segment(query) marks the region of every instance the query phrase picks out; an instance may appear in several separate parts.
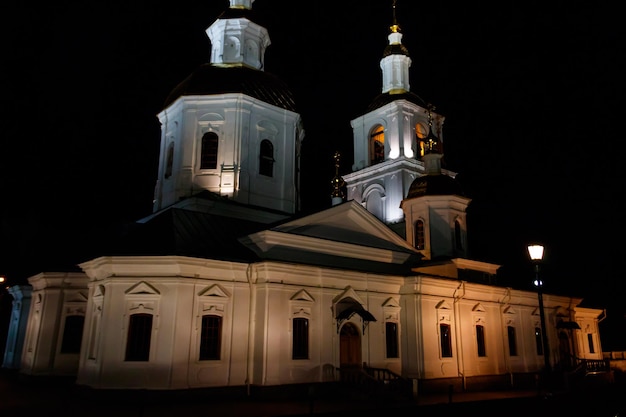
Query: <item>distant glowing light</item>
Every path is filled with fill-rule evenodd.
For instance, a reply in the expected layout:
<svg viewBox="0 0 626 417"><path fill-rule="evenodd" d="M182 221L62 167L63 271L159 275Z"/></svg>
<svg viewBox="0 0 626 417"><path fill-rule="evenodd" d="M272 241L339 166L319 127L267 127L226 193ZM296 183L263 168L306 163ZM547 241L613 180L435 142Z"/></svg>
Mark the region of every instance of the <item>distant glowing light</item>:
<svg viewBox="0 0 626 417"><path fill-rule="evenodd" d="M537 261L543 259L544 250L544 246L536 244L528 246L528 250L531 260Z"/></svg>

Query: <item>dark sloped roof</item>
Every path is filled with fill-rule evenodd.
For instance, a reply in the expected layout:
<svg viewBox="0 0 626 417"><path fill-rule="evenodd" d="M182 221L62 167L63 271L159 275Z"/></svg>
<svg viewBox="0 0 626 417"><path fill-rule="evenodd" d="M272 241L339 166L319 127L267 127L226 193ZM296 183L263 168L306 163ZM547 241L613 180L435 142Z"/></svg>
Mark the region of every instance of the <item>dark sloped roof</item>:
<svg viewBox="0 0 626 417"><path fill-rule="evenodd" d="M181 96L196 95L209 95L229 93L242 93L272 105L291 111L296 111L295 101L292 93L285 83L275 76L266 72L245 67L225 67L212 65L207 63L202 65L174 88L167 98L164 105L168 106Z"/></svg>
<svg viewBox="0 0 626 417"><path fill-rule="evenodd" d="M383 93L377 96L369 105L366 110L369 112L377 109L391 102L398 100L406 100L422 107L427 107L427 103L420 97L418 95L411 92L404 92L406 93L396 94Z"/></svg>
<svg viewBox="0 0 626 417"><path fill-rule="evenodd" d="M257 13L254 9L249 9L234 7L236 8L232 8L228 7L217 19L232 19L245 18L262 26L266 28L268 24L267 19L264 19L262 14Z"/></svg>
<svg viewBox="0 0 626 417"><path fill-rule="evenodd" d="M430 195L464 195L461 185L453 178L444 174L439 174L437 175L426 175L416 178L411 185L407 194L407 199Z"/></svg>
<svg viewBox="0 0 626 417"><path fill-rule="evenodd" d="M391 44L386 47L383 53L383 57L386 57L392 55L402 55L409 56L409 54L408 50L404 45L400 44Z"/></svg>
<svg viewBox="0 0 626 417"><path fill-rule="evenodd" d="M263 230L267 225L250 221L177 208L171 208L155 216L145 223L136 223L110 250L110 255L133 256L159 256L174 255L247 262L257 259L256 255L239 242L238 238L245 235Z"/></svg>

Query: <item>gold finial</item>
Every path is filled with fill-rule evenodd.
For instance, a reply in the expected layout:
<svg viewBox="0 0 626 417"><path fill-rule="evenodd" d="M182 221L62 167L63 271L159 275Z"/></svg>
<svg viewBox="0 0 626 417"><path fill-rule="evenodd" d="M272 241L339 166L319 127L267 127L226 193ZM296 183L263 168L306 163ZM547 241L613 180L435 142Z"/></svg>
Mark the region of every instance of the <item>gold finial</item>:
<svg viewBox="0 0 626 417"><path fill-rule="evenodd" d="M424 154L435 153L439 153L440 149L437 136L434 135L432 127L432 113L435 109L435 106L429 103L427 106L428 110L428 121L429 131L425 139L424 144L425 149L424 150Z"/></svg>

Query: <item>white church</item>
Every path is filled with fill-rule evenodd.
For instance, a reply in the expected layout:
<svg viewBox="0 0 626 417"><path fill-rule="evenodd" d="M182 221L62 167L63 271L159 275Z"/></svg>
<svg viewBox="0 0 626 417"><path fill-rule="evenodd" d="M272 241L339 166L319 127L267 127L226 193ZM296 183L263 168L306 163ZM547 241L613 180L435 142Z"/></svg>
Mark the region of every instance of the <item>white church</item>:
<svg viewBox="0 0 626 417"><path fill-rule="evenodd" d="M78 265L81 272L43 272L29 278L29 285L12 287L13 307L3 365L27 376L74 376L76 384L95 389L181 390L212 387L257 388L329 383L352 378L410 381L415 390L472 389L487 386L515 386L534 381L547 365L554 371L571 369L577 363L603 360L598 326L604 310L580 306L583 299L544 293L541 306L537 292L496 285L497 265L468 258L466 212L471 203L451 172L442 168L444 116L410 90L409 70L411 59L394 16L381 62L382 88L365 113L351 121L354 144L352 173L333 178L332 207L309 215L300 214L300 149L307 136L290 88L264 69L264 54L271 41L267 29L254 21L253 0L230 0L230 6L205 30L211 42L210 62L199 67L172 91L158 117L161 124L160 160L152 215L138 221L117 248Z"/></svg>

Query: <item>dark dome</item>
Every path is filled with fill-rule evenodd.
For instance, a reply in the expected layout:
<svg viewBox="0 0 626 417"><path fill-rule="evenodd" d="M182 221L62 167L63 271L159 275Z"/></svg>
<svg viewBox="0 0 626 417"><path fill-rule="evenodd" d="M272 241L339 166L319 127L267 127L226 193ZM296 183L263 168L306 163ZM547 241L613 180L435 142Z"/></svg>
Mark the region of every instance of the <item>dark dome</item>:
<svg viewBox="0 0 626 417"><path fill-rule="evenodd" d="M422 107L427 107L427 103L423 99L417 95L411 92L404 92L406 93L395 94L383 93L379 95L371 102L367 108L367 112L375 110L391 102L398 100L406 100Z"/></svg>
<svg viewBox="0 0 626 417"><path fill-rule="evenodd" d="M198 95L208 95L230 93L242 93L278 107L295 112L296 108L293 96L287 85L275 76L266 72L245 67L229 67L215 66L207 63L202 65L173 89L165 101L164 106L168 106L181 96Z"/></svg>
<svg viewBox="0 0 626 417"><path fill-rule="evenodd" d="M409 54L408 50L404 45L400 44L391 44L386 47L383 53L383 57L386 57L392 55L402 55L409 56Z"/></svg>
<svg viewBox="0 0 626 417"><path fill-rule="evenodd" d="M438 174L434 175L426 175L416 178L412 183L410 187L406 198L409 199L429 195L464 195L461 185L453 178L444 174Z"/></svg>

